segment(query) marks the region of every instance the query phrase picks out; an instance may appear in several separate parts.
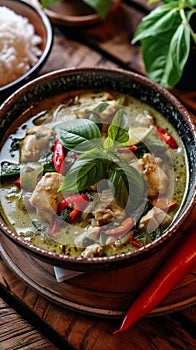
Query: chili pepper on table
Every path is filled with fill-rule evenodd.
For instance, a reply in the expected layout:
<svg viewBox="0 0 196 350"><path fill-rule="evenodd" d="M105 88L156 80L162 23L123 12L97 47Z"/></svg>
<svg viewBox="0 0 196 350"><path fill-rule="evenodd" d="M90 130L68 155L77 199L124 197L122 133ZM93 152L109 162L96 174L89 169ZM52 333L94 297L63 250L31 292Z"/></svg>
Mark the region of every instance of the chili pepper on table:
<svg viewBox="0 0 196 350"><path fill-rule="evenodd" d="M175 140L168 131L163 128L159 126L156 127L158 133L161 138L169 147L173 149L177 149L178 147L178 145L176 141Z"/></svg>
<svg viewBox="0 0 196 350"><path fill-rule="evenodd" d="M55 142L54 147L52 160L54 165L55 169L58 173L62 173L64 169L63 168L62 166L65 158L65 154L63 145L62 145L58 139Z"/></svg>
<svg viewBox="0 0 196 350"><path fill-rule="evenodd" d="M129 309L124 319L120 328L112 333L114 334L121 333L128 329L131 325L141 318L147 314L155 307L159 304L174 286L182 277L186 273L196 264L196 229L187 236L189 237L184 238L183 242L176 248L159 269L159 270L143 290L133 303Z"/></svg>
<svg viewBox="0 0 196 350"><path fill-rule="evenodd" d="M77 215L86 207L87 203L89 200L89 198L87 194L76 194L72 196L70 196L68 197L61 202L58 207L58 213L60 213L67 208L70 210L68 215L69 217L69 221L70 223L73 222Z"/></svg>

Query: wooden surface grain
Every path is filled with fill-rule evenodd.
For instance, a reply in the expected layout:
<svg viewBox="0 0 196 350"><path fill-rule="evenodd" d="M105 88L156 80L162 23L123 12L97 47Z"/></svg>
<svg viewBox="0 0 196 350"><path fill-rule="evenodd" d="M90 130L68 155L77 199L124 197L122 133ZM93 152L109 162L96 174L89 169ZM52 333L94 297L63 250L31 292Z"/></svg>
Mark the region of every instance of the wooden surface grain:
<svg viewBox="0 0 196 350"><path fill-rule="evenodd" d="M179 311L154 317L146 317L140 320L125 333L114 337L112 332L120 326L120 320L90 316L67 309L43 297L35 290L31 288L14 273L8 267L4 261L0 258L0 350L26 350L43 349L51 350L55 349L102 350L194 350L196 346L195 330L196 320L196 307L192 306ZM130 41L136 27L143 15L150 9L145 0L133 1L125 0L121 7L109 21L89 28L80 29L80 31L64 27L54 27L54 43L50 56L39 74L44 74L51 71L62 68L102 66L110 68L117 67L137 72L145 75L141 54L140 46L130 46ZM172 93L180 99L193 114L196 110L196 91L181 91L173 88ZM191 277L195 279L195 273ZM135 1L136 7L132 6Z"/></svg>
<svg viewBox="0 0 196 350"><path fill-rule="evenodd" d="M196 321L195 307L188 308L184 312L169 315L147 318L147 317L139 321L124 334L117 336L112 335L113 331L119 326L119 320L112 320L102 319L95 317L90 317L65 309L60 306L54 304L38 295L36 292L29 288L10 271L2 260L0 260L0 272L1 270L0 284L10 291L29 308L45 322L73 345L78 350L84 349L89 350L113 350L117 349L126 350L153 350L151 349L168 350L180 349L195 350L196 342L194 338L194 325ZM21 317L1 301L1 309L0 338L1 342L0 349L7 350L9 345L12 350L23 348L32 349L32 345L30 336L35 336L35 340L38 344L42 342L43 347L34 347L34 349L44 349L44 346L51 346L42 335L32 327L21 319ZM16 325L19 338L14 337L14 329ZM18 339L23 343L19 348ZM54 336L53 341L57 342Z"/></svg>

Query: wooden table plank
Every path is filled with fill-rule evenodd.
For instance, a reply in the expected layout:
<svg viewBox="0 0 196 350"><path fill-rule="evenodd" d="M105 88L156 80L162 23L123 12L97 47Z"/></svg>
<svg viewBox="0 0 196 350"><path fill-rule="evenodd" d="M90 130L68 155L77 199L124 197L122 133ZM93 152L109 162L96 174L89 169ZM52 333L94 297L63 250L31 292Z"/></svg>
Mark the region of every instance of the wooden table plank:
<svg viewBox="0 0 196 350"><path fill-rule="evenodd" d="M25 349L32 350L38 349L47 350L56 350L57 348L40 333L19 315L15 311L15 310L8 306L8 304L0 297L0 349L3 350Z"/></svg>

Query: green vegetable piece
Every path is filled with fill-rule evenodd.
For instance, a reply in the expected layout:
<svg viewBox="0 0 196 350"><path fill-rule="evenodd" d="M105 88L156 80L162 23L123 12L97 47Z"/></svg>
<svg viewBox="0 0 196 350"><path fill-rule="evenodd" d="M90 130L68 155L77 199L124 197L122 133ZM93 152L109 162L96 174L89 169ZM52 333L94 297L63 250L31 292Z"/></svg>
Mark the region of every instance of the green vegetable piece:
<svg viewBox="0 0 196 350"><path fill-rule="evenodd" d="M15 176L20 174L20 164L17 164L5 162L1 164L1 179L2 177Z"/></svg>

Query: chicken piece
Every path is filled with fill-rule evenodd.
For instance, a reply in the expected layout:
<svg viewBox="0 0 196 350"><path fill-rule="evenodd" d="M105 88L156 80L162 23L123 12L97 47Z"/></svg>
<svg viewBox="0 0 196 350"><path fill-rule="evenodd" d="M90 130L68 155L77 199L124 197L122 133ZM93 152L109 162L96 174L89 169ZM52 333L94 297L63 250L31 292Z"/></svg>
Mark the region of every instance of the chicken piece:
<svg viewBox="0 0 196 350"><path fill-rule="evenodd" d="M159 196L159 195L163 195L167 193L168 186L169 182L168 176L166 174L166 170L161 166L162 164L162 160L158 157L153 157L150 153L146 153L142 159L141 158L140 162L144 169L144 174L146 178L148 185L148 196L151 198L155 198Z"/></svg>
<svg viewBox="0 0 196 350"><path fill-rule="evenodd" d="M98 243L94 243L94 244L87 246L83 252L81 254L82 257L87 258L91 258L95 256L101 256L103 253L103 249Z"/></svg>
<svg viewBox="0 0 196 350"><path fill-rule="evenodd" d="M41 126L35 126L31 129L27 129L27 133L25 138L24 139L21 143L21 162L31 162L39 160L41 156L48 152L49 145L50 141L54 138L56 132L52 129L44 126L39 125Z"/></svg>
<svg viewBox="0 0 196 350"><path fill-rule="evenodd" d="M83 233L75 238L74 241L75 246L78 248L83 248L83 242L85 238L88 238L93 240L97 240L100 233L100 227L96 226L91 226L91 225L85 228Z"/></svg>
<svg viewBox="0 0 196 350"><path fill-rule="evenodd" d="M106 189L101 192L95 206L92 211L92 213L95 218L96 224L100 226L101 226L114 220L124 218L125 214L125 210L117 204L116 200L113 197L112 193L110 189Z"/></svg>
<svg viewBox="0 0 196 350"><path fill-rule="evenodd" d="M61 192L57 192L64 179L64 176L58 173L46 173L41 179L34 190L30 199L30 204L35 207L38 215L46 220L51 223L53 222L54 216L57 212L57 209L59 204L63 199L64 198Z"/></svg>
<svg viewBox="0 0 196 350"><path fill-rule="evenodd" d="M157 229L160 226L164 227L170 224L172 219L170 215L169 215L164 211L157 207L153 207L152 209L148 211L146 215L143 216L140 220L139 225L139 229L148 233L150 233Z"/></svg>

